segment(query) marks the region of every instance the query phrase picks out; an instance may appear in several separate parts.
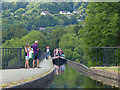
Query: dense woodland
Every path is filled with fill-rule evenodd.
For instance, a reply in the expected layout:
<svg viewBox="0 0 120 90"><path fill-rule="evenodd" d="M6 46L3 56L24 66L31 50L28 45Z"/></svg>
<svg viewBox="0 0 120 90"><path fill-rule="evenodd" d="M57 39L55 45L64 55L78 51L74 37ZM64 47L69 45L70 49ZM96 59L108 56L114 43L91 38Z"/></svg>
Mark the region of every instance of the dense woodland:
<svg viewBox="0 0 120 90"><path fill-rule="evenodd" d="M60 47L65 53L66 58L78 62L88 65L92 65L94 61L90 58L91 56L91 52L90 47L119 47L120 45L120 32L119 27L120 29L120 24L119 20L120 12L119 7L120 9L120 3L116 2L104 2L76 3L29 3L25 2L27 3L4 3L2 4L3 8L3 15L2 13L3 20L3 47L24 47L27 42L31 45L33 44L35 40L39 40L39 47L44 50L45 46L49 45L51 49L51 52L55 47ZM84 18L79 18L80 14L74 15L72 15L76 17L69 19L65 17L67 16L58 14L60 10L61 11L68 11L72 12L75 10L79 11L83 16L84 14ZM40 12L43 11L48 11L52 14L54 14L54 17L49 15L43 16L40 15ZM14 16L10 16L11 11L18 15L18 13L20 13L18 17L16 19ZM73 21L79 19L77 18L84 20L83 22L79 22L70 23ZM25 12L29 16L22 17L21 14ZM39 30L38 27L47 27L47 28L43 30ZM69 20L73 19L71 22Z"/></svg>
<svg viewBox="0 0 120 90"><path fill-rule="evenodd" d="M18 37L19 35L19 38L28 34L28 31L36 30L40 30L40 28L52 27L56 26L60 26L60 25L64 26L72 24L76 24L80 23L76 20L82 19L80 20L84 20L86 15L85 10L88 4L89 3L72 3L74 2L66 3L67 2L61 3L55 3L57 2L49 3L41 3L35 2L37 3L29 2L17 2L11 3L6 2L2 3L2 21L3 27L2 25L3 33L3 42L2 40L3 44L6 40ZM60 11L68 11L72 14L69 19L67 16L69 15L66 15L60 14ZM42 11L47 11L51 14L44 15L41 15ZM79 13L71 13L74 11L79 11Z"/></svg>

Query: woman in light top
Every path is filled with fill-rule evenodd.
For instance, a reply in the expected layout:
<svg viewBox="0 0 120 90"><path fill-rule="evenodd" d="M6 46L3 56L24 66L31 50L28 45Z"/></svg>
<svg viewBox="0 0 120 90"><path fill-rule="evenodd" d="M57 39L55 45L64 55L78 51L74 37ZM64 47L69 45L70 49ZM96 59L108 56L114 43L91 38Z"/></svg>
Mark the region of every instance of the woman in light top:
<svg viewBox="0 0 120 90"><path fill-rule="evenodd" d="M26 69L29 68L29 52L31 49L29 46L29 44L26 44L25 49L25 60L26 58L25 67Z"/></svg>

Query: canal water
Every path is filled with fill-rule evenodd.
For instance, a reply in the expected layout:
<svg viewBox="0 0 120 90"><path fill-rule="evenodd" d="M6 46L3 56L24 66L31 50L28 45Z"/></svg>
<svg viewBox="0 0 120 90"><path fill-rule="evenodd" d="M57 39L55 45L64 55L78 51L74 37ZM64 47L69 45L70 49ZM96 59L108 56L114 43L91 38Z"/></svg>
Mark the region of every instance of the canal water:
<svg viewBox="0 0 120 90"><path fill-rule="evenodd" d="M69 65L65 65L65 70L64 71L60 73L61 72L57 73L55 69L55 76L54 80L50 86L47 88L114 88L111 86L109 86L97 81L93 80L89 77L84 75L68 66Z"/></svg>

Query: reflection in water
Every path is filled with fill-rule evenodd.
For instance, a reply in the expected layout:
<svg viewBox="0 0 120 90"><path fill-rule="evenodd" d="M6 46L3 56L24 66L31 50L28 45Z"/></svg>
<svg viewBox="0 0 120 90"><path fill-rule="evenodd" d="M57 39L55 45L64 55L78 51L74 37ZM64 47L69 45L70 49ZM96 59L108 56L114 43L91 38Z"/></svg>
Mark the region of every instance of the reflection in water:
<svg viewBox="0 0 120 90"><path fill-rule="evenodd" d="M55 70L56 75L60 75L59 74L61 75L63 72L64 74L65 66L65 65L67 61L64 57L58 56L54 57L53 57L52 61L54 65L55 69Z"/></svg>
<svg viewBox="0 0 120 90"><path fill-rule="evenodd" d="M56 75L53 82L49 87L50 88L114 88L112 87L102 83L95 80L93 80L89 77L84 75L68 66L68 65L59 66L55 65L55 73Z"/></svg>
<svg viewBox="0 0 120 90"><path fill-rule="evenodd" d="M58 65L54 65L55 69L56 76L57 75L59 75L60 73L60 75L64 73L65 67L64 63L63 65L59 66Z"/></svg>

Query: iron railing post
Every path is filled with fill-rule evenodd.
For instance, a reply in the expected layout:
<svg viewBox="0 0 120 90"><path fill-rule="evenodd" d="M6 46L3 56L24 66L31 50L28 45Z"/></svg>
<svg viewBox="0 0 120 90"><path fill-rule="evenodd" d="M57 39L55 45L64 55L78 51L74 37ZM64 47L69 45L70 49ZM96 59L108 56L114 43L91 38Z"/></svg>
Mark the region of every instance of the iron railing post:
<svg viewBox="0 0 120 90"><path fill-rule="evenodd" d="M9 47L8 49L8 56L10 60L9 51ZM9 65L9 61L8 59L7 65Z"/></svg>
<svg viewBox="0 0 120 90"><path fill-rule="evenodd" d="M102 66L104 66L104 47L102 51L103 51L102 63Z"/></svg>
<svg viewBox="0 0 120 90"><path fill-rule="evenodd" d="M115 67L116 65L116 49L114 49L114 53L115 63Z"/></svg>
<svg viewBox="0 0 120 90"><path fill-rule="evenodd" d="M6 61L7 63L6 56L6 47L5 50L5 68L6 66Z"/></svg>
<svg viewBox="0 0 120 90"><path fill-rule="evenodd" d="M20 66L22 66L22 48L20 48Z"/></svg>
<svg viewBox="0 0 120 90"><path fill-rule="evenodd" d="M117 49L117 67L118 65L118 47Z"/></svg>
<svg viewBox="0 0 120 90"><path fill-rule="evenodd" d="M2 69L2 49L0 47L0 60L1 58L0 63L0 69Z"/></svg>
<svg viewBox="0 0 120 90"><path fill-rule="evenodd" d="M97 65L97 47L96 49L96 67Z"/></svg>
<svg viewBox="0 0 120 90"><path fill-rule="evenodd" d="M4 60L5 62L4 57L4 47L2 50L2 68L4 68Z"/></svg>

